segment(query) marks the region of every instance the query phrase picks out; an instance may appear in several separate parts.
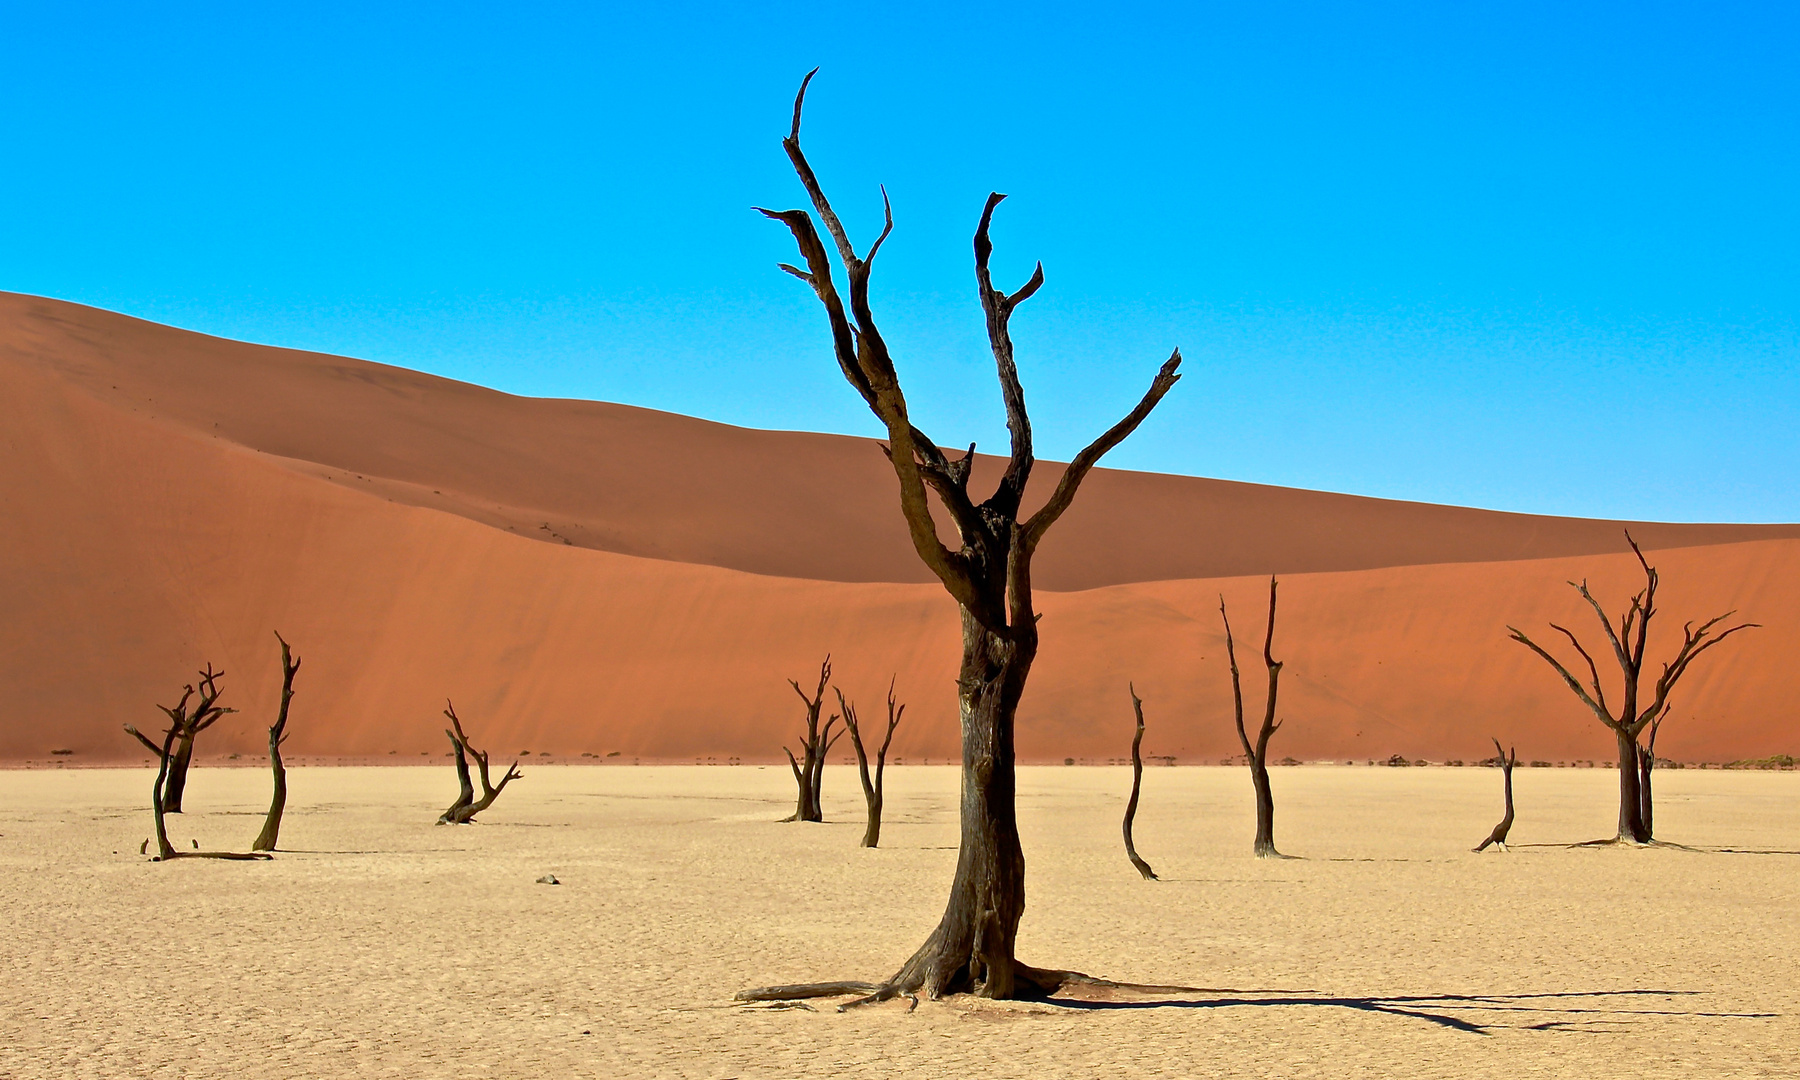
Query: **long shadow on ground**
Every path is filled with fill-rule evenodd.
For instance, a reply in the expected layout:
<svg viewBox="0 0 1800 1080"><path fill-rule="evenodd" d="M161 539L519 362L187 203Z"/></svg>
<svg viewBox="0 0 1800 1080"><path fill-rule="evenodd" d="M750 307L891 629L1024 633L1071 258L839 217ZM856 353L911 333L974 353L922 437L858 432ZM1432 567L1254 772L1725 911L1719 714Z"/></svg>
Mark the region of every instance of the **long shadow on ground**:
<svg viewBox="0 0 1800 1080"><path fill-rule="evenodd" d="M1491 1034L1495 1028L1510 1027L1526 1030L1607 1030L1592 1025L1618 1025L1643 1017L1671 1017L1765 1019L1779 1015L1772 1013L1740 1013L1628 1007L1634 999L1692 997L1701 992L1646 989L1494 995L1458 994L1375 996L1342 996L1323 994L1228 996L1202 999L1166 998L1131 1000L1093 1000L1053 997L1051 1003L1071 1009L1100 1010L1152 1009L1158 1008L1207 1009L1250 1007L1297 1007L1338 1008L1413 1018L1471 1034ZM1508 1023L1483 1018L1469 1019L1454 1013L1497 1013L1511 1014L1508 1019L1524 1020L1529 1015L1546 1017L1533 1023Z"/></svg>

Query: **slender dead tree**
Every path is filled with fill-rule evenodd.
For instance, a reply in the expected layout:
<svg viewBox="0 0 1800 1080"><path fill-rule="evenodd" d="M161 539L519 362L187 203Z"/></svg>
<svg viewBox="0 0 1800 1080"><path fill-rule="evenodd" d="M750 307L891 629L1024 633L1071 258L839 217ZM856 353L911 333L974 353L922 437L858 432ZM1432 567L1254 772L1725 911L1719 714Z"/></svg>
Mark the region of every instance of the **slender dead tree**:
<svg viewBox="0 0 1800 1080"><path fill-rule="evenodd" d="M1739 631L1760 625L1744 622L1720 631L1715 628L1736 613L1730 610L1697 626L1690 622L1683 627L1683 642L1670 662L1664 663L1645 704L1641 685L1650 623L1658 611L1655 605L1659 576L1628 531L1625 536L1643 571L1646 584L1632 597L1616 628L1584 581L1569 583L1595 613L1622 673L1622 697L1616 713L1608 704L1595 661L1573 632L1555 622L1549 625L1569 640L1590 671L1587 687L1554 656L1515 627L1509 625L1510 637L1526 646L1553 667L1578 698L1616 737L1620 783L1620 804L1617 834L1608 843L1624 842L1645 844L1653 842L1646 782L1649 773L1638 738L1648 729L1653 733L1669 710L1671 692L1698 656Z"/></svg>
<svg viewBox="0 0 1800 1080"><path fill-rule="evenodd" d="M473 747L463 730L452 704L447 699L447 707L443 714L452 721L453 730L447 729L445 733L453 744L460 789L458 798L438 819L438 824L459 824L472 823L475 816L491 806L509 782L521 776L516 759L509 767L497 785L490 782L488 754ZM482 792L479 798L475 796L468 763L470 757L475 760Z"/></svg>
<svg viewBox="0 0 1800 1080"><path fill-rule="evenodd" d="M1142 770L1141 745L1145 728L1142 709L1142 702L1135 693L1134 684L1128 684L1136 721L1135 733L1132 745L1132 788L1123 819L1123 836L1126 852L1131 863L1145 880L1157 880L1157 876L1147 862L1140 857L1135 848L1133 836L1133 824L1139 801Z"/></svg>
<svg viewBox="0 0 1800 1080"><path fill-rule="evenodd" d="M884 983L870 984L860 1003L922 992L933 998L959 990L998 999L1048 992L1072 978L1069 973L1036 969L1015 960L1016 931L1024 908L1024 864L1015 815L1014 717L1038 646L1037 616L1032 601L1031 566L1038 544L1067 509L1095 462L1132 432L1176 383L1180 354L1172 354L1133 411L1073 458L1041 509L1023 519L1020 513L1033 463L1032 434L1007 323L1017 307L1037 291L1044 281L1041 264L1017 293L995 290L989 277L990 221L1004 195L989 195L974 236L975 273L1006 412L1012 451L994 494L978 505L967 490L975 450L953 459L912 423L889 348L872 315L868 293L872 264L894 221L884 190L884 228L865 256L859 256L800 147L800 120L809 74L796 95L792 129L782 146L836 250L848 287L848 308L838 292L830 257L808 210L760 211L790 229L806 267L781 266L811 287L824 308L836 358L844 375L886 429L888 457L898 482L900 504L915 551L959 605L963 645L958 687L962 740L961 833L957 865L943 917L911 958ZM838 983L744 991L741 1000L789 999L847 992ZM940 541L928 495L935 494L961 541L957 551Z"/></svg>
<svg viewBox="0 0 1800 1080"><path fill-rule="evenodd" d="M845 726L852 739L866 804L866 827L860 846L870 848L878 847L883 807L883 777L886 755L905 708L905 704L898 704L892 679L887 696L887 726L885 736L876 756L876 766L872 781L869 766L869 756L860 733L860 728L854 705L846 699L840 689L835 688Z"/></svg>
<svg viewBox="0 0 1800 1080"><path fill-rule="evenodd" d="M166 773L166 783L162 785L160 809L162 813L180 813L196 736L214 724L224 715L235 713L235 709L218 706L217 701L222 691L218 684L225 672L214 672L210 664L199 674L198 699L190 712L187 705L196 693L196 686L187 685L176 707L157 706L167 717L175 736L171 746L162 746L145 736L133 725L125 724L123 729L159 758L161 770Z"/></svg>
<svg viewBox="0 0 1800 1080"><path fill-rule="evenodd" d="M1227 637L1228 657L1233 689L1236 729L1250 769L1255 797L1256 812L1255 855L1259 858L1287 858L1276 849L1273 838L1274 807L1267 765L1267 751L1269 740L1282 724L1275 719L1279 679L1283 664L1273 659L1271 652L1276 613L1276 578L1271 576L1268 623L1263 654L1268 673L1267 703L1261 725L1254 743L1246 732L1240 674L1235 658L1235 648L1224 599L1220 597L1220 610Z"/></svg>
<svg viewBox="0 0 1800 1080"><path fill-rule="evenodd" d="M1507 850L1506 840L1515 818L1512 779L1512 773L1517 763L1516 747L1510 753L1503 748L1496 737L1493 741L1497 752L1497 762L1503 773L1504 799L1504 816L1485 839L1472 850L1478 854L1492 844L1502 851Z"/></svg>
<svg viewBox="0 0 1800 1080"><path fill-rule="evenodd" d="M277 719L268 732L268 753L273 776L273 791L271 804L261 831L252 845L252 851L272 851L276 849L287 797L287 777L280 749L287 737L285 730L293 692L293 682L301 663L300 658L292 656L289 646L277 631L275 635L280 644L283 675L283 684Z"/></svg>
<svg viewBox="0 0 1800 1080"><path fill-rule="evenodd" d="M808 697L795 679L788 682L805 705L806 717L801 758L797 760L791 748L783 747L794 773L797 786L797 800L795 813L783 821L817 822L822 820L822 775L827 754L835 740L830 729L839 720L836 714L831 715L821 728L819 719L831 672L831 659L828 653L821 665L818 685L814 695Z"/></svg>

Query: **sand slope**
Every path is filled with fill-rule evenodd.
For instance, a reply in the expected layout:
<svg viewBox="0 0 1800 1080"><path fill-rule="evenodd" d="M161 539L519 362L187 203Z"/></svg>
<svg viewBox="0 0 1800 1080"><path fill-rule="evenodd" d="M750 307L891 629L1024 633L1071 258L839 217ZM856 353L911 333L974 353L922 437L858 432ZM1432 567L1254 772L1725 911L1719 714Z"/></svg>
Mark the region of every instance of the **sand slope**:
<svg viewBox="0 0 1800 1080"><path fill-rule="evenodd" d="M744 431L609 405L527 401L374 365L218 341L51 301L0 297L0 612L0 759L38 758L63 747L79 762L132 756L121 722L148 725L204 660L227 669L228 701L244 711L215 729L212 751L258 754L279 682L272 631L281 630L304 658L290 749L294 755L438 755L445 695L495 750L674 759L776 756L796 717L788 677L804 678L829 649L846 690L870 704L895 672L910 712L895 747L909 761L953 754L956 620L942 589L884 569L906 553L878 455L862 440ZM1524 757L1606 759L1612 745L1550 672L1505 638L1503 624L1585 618L1565 579L1585 575L1617 602L1633 583L1629 557L1563 549L1607 546L1615 524L1538 519L1114 472L1051 542L1085 558L1112 545L1109 523L1142 543L1115 563L1067 562L1060 582L1107 581L1106 587L1041 594L1045 647L1021 718L1020 753L1037 760L1116 757L1128 743L1127 680L1148 700L1150 753L1212 759L1235 752L1216 607L1222 590L1246 639L1260 636L1262 582L1241 574L1233 542L1285 561L1280 656L1289 662L1278 752L1300 758L1481 757L1490 731L1517 741ZM1800 692L1786 671L1800 641L1800 528L1689 525L1656 531L1666 584L1662 603L1670 623L1735 607L1766 626L1722 648L1689 677L1659 748L1674 757L1718 760L1796 750ZM750 479L692 467L668 447L701 447L747 470L782 512L745 516ZM552 503L613 532L548 544L530 521ZM829 506L823 483L843 484L842 520L793 528L794 506ZM1107 518L1106 492L1158 508L1151 524ZM1182 530L1218 513L1222 555ZM1140 580L1142 573L1183 558L1197 571L1175 580ZM615 500L614 473L660 478ZM1255 504L1241 515L1212 490ZM633 551L651 535L669 551Z"/></svg>

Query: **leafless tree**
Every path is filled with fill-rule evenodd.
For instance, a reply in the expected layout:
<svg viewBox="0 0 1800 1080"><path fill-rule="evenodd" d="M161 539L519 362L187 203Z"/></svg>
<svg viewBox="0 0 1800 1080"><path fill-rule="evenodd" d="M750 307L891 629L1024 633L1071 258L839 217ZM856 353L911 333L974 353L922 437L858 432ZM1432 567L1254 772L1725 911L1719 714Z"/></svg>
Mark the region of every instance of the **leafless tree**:
<svg viewBox="0 0 1800 1080"><path fill-rule="evenodd" d="M1247 733L1244 721L1244 709L1239 668L1236 663L1234 643L1224 600L1221 595L1220 609L1226 632L1228 657L1233 689L1236 729L1251 771L1256 809L1255 855L1260 858L1287 858L1276 849L1273 838L1274 808L1267 765L1267 751L1269 740L1282 724L1275 719L1279 679L1283 664L1272 657L1272 640L1275 626L1277 580L1272 575L1270 585L1269 613L1263 656L1268 674L1267 700L1263 719L1254 744Z"/></svg>
<svg viewBox="0 0 1800 1080"><path fill-rule="evenodd" d="M460 790L457 800L438 818L438 824L458 824L471 823L476 816L491 806L509 782L521 776L516 759L509 767L497 785L490 782L488 754L473 747L463 730L452 703L447 700L447 707L443 714L452 721L453 729L447 729L445 733L453 745ZM475 795L468 763L470 757L476 761L482 794L478 799Z"/></svg>
<svg viewBox="0 0 1800 1080"><path fill-rule="evenodd" d="M963 766L959 857L944 914L934 931L890 979L869 987L863 1002L922 992L932 997L961 990L1000 999L1046 992L1071 978L1068 973L1032 968L1015 960L1016 931L1024 909L1024 864L1015 815L1014 716L1039 644L1031 585L1032 558L1045 533L1070 506L1082 481L1102 455L1129 435L1175 384L1180 355L1174 352L1131 413L1074 457L1042 507L1026 518L1020 513L1033 463L1032 434L1007 323L1016 308L1044 283L1041 265L1016 293L995 290L989 277L990 221L1004 195L989 195L973 239L976 277L1010 432L1011 455L995 492L977 504L967 490L975 450L953 459L912 423L889 348L872 315L868 288L873 260L892 229L892 212L883 193L886 222L865 256L858 255L800 147L800 119L808 76L795 100L793 127L783 146L837 252L848 286L848 307L838 292L830 257L808 210L761 211L789 228L806 267L781 267L811 287L824 308L837 361L846 378L886 429L888 457L898 481L901 507L915 551L960 606L964 654L958 679ZM745 1001L821 996L817 985L744 991ZM935 494L961 540L957 551L940 541L929 495Z"/></svg>
<svg viewBox="0 0 1800 1080"><path fill-rule="evenodd" d="M1157 876L1147 862L1140 857L1135 848L1133 836L1133 824L1139 802L1142 771L1141 744L1145 729L1141 701L1135 693L1134 684L1128 686L1136 720L1135 733L1132 745L1132 788L1123 819L1123 839L1128 858L1145 880L1157 880Z"/></svg>
<svg viewBox="0 0 1800 1080"><path fill-rule="evenodd" d="M1516 747L1510 753L1502 747L1498 739L1493 738L1497 753L1497 763L1503 772L1504 800L1504 816L1483 841L1472 850L1477 853L1494 844L1502 851L1506 851L1506 840L1515 818L1512 779L1512 773L1517 763Z"/></svg>
<svg viewBox="0 0 1800 1080"><path fill-rule="evenodd" d="M168 717L174 736L171 749L148 738L131 724L124 724L124 730L159 758L160 768L166 775L166 781L161 787L159 810L163 813L181 813L183 796L196 736L214 724L223 716L237 711L216 705L221 692L218 682L225 672L214 672L210 664L199 674L198 700L189 712L189 702L196 694L195 685L187 685L176 707L156 706Z"/></svg>
<svg viewBox="0 0 1800 1080"><path fill-rule="evenodd" d="M281 747L287 737L285 728L293 695L293 682L301 663L300 658L292 656L289 646L277 631L276 636L280 644L283 675L283 684L277 719L268 732L268 753L273 776L273 791L271 804L261 831L252 845L252 851L274 851L277 845L287 797L287 777L281 754Z"/></svg>
<svg viewBox="0 0 1800 1080"><path fill-rule="evenodd" d="M271 858L267 854L208 851L195 850L179 851L169 841L166 813L177 812L171 805L178 802L178 796L172 798L170 783L179 765L183 778L191 756L194 737L224 714L234 712L216 705L221 692L218 683L224 672L213 672L210 663L200 676L197 702L195 685L186 685L176 707L158 706L169 720L161 745L150 742L129 724L126 728L131 734L152 747L158 758L159 766L152 790L152 807L158 854L153 861L167 861L179 858L199 858L233 860L257 860Z"/></svg>
<svg viewBox="0 0 1800 1080"><path fill-rule="evenodd" d="M824 767L829 751L842 732L833 734L832 729L840 717L832 713L821 727L819 718L831 672L831 660L828 654L821 665L818 685L813 696L808 697L795 679L789 682L806 707L806 725L802 743L802 758L797 760L791 748L783 747L792 768L797 786L796 812L783 821L822 821L822 780Z"/></svg>
<svg viewBox="0 0 1800 1080"><path fill-rule="evenodd" d="M885 758L905 708L905 704L898 704L892 679L887 697L887 726L884 738L876 755L876 766L872 780L869 765L869 756L860 733L860 725L853 703L847 700L840 689L835 688L845 726L851 736L858 763L860 781L865 795L866 809L866 827L861 843L861 847L878 848L882 819Z"/></svg>
<svg viewBox="0 0 1800 1080"><path fill-rule="evenodd" d="M1651 740L1670 706L1670 694L1696 658L1731 635L1759 624L1741 623L1718 631L1717 626L1736 613L1732 610L1696 626L1691 621L1683 627L1683 642L1670 662L1664 663L1645 704L1641 685L1650 623L1659 610L1655 607L1659 576L1628 531L1625 536L1645 575L1645 586L1632 597L1616 628L1584 582L1568 582L1595 613L1622 672L1621 700L1616 713L1607 701L1595 661L1573 632L1553 622L1550 627L1567 637L1588 668L1590 680L1586 686L1555 657L1515 627L1508 626L1511 638L1525 645L1555 669L1575 694L1616 737L1620 783L1620 804L1617 834L1610 842L1651 843L1653 839L1647 780L1650 769L1645 763L1646 750L1638 741L1648 728Z"/></svg>

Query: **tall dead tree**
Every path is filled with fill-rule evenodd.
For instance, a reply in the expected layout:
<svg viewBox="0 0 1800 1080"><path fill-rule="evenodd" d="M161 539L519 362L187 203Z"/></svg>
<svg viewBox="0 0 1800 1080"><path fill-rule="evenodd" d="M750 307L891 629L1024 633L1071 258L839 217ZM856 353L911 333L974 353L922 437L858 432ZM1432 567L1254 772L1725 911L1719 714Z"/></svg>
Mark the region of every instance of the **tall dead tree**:
<svg viewBox="0 0 1800 1080"><path fill-rule="evenodd" d="M293 682L301 663L300 658L292 656L289 646L277 631L275 635L280 643L283 683L277 718L268 731L268 751L273 780L273 790L271 804L261 831L252 845L252 851L272 851L276 849L287 797L287 778L280 748L287 738L286 729L290 703L293 696Z"/></svg>
<svg viewBox="0 0 1800 1080"><path fill-rule="evenodd" d="M475 816L491 806L509 782L521 776L516 759L509 767L497 785L490 782L488 753L475 749L464 732L452 704L448 701L444 715L451 720L453 728L445 731L453 746L460 789L457 799L438 819L438 824L457 824L472 823ZM476 763L482 794L478 799L475 795L468 763L471 757Z"/></svg>
<svg viewBox="0 0 1800 1080"><path fill-rule="evenodd" d="M870 308L869 281L874 258L893 227L891 207L883 191L885 225L865 256L858 255L800 147L801 112L809 74L796 95L792 129L782 146L836 249L848 286L848 307L838 291L830 257L808 210L760 211L790 229L806 268L781 266L812 288L824 309L836 358L843 374L885 428L887 454L898 482L900 505L915 551L959 605L963 642L958 687L962 739L961 830L958 861L944 913L933 932L890 979L871 987L863 1001L921 992L933 997L960 990L1000 999L1045 992L1064 983L1069 974L1031 968L1015 960L1016 931L1024 909L1024 864L1015 815L1014 717L1039 645L1031 582L1032 559L1046 532L1070 506L1081 483L1101 456L1129 435L1176 383L1179 350L1161 367L1148 392L1128 415L1075 456L1041 508L1024 518L1021 509L1034 458L1031 429L1007 323L1017 306L1037 292L1044 280L1041 264L1017 293L995 290L989 272L991 218L1004 195L989 195L974 236L976 280L1006 411L1012 450L994 494L977 504L968 489L975 448L954 459L913 424L890 351ZM744 1001L804 997L843 992L841 983L744 991ZM934 493L961 541L956 551L941 542L930 504Z"/></svg>
<svg viewBox="0 0 1800 1080"><path fill-rule="evenodd" d="M1274 807L1267 765L1268 742L1281 725L1275 718L1280 673L1283 665L1272 657L1272 639L1275 626L1277 580L1272 575L1270 585L1269 613L1263 656L1268 674L1267 700L1262 722L1254 743L1247 733L1244 721L1244 709L1239 668L1236 663L1234 643L1224 600L1221 595L1220 610L1226 633L1226 640L1233 691L1236 729L1250 769L1255 797L1256 825L1254 852L1257 858L1287 858L1276 849L1273 838Z"/></svg>
<svg viewBox="0 0 1800 1080"><path fill-rule="evenodd" d="M180 813L196 736L213 725L223 716L237 711L216 705L222 691L218 684L225 672L214 672L210 664L199 673L198 690L195 685L185 685L182 696L175 707L157 706L168 718L172 738L160 745L144 735L133 725L125 724L123 729L159 758L159 770L166 777L159 785L158 813ZM188 705L197 692L199 697L190 710Z"/></svg>
<svg viewBox="0 0 1800 1080"><path fill-rule="evenodd" d="M1477 853L1494 844L1502 851L1506 851L1506 840L1515 817L1512 778L1512 774L1517 762L1516 747L1510 753L1494 738L1497 755L1497 763L1503 772L1504 802L1504 816L1485 839L1472 850Z"/></svg>
<svg viewBox="0 0 1800 1080"><path fill-rule="evenodd" d="M1525 645L1555 669L1572 691L1615 736L1620 783L1620 805L1617 833L1611 842L1650 843L1653 839L1645 756L1654 752L1640 745L1639 738L1649 729L1651 740L1669 710L1671 693L1697 657L1739 631L1760 625L1744 622L1720 631L1715 628L1736 613L1731 610L1696 627L1691 621L1683 627L1683 642L1671 660L1664 663L1645 704L1641 687L1650 623L1658 611L1655 605L1659 576L1628 531L1625 536L1645 575L1645 585L1632 598L1616 627L1584 582L1569 582L1596 615L1622 673L1621 701L1616 711L1609 705L1594 659L1573 632L1554 622L1550 627L1567 637L1588 668L1590 680L1586 686L1554 656L1515 627L1508 626L1511 638Z"/></svg>
<svg viewBox="0 0 1800 1080"><path fill-rule="evenodd" d="M1132 745L1132 788L1123 819L1123 834L1124 844L1129 860L1145 880L1157 880L1157 876L1147 862L1140 857L1135 848L1133 836L1133 825L1139 802L1142 771L1141 744L1145 729L1141 701L1135 693L1135 686L1130 684L1129 689L1136 721L1135 732Z"/></svg>
<svg viewBox="0 0 1800 1080"><path fill-rule="evenodd" d="M834 736L831 730L840 717L833 713L821 727L819 719L831 672L831 660L828 654L821 665L818 684L814 696L808 697L795 679L788 682L805 705L806 715L801 758L797 760L791 748L783 747L792 768L797 786L796 812L783 821L818 822L822 820L822 780L825 761L831 747L842 732Z"/></svg>
<svg viewBox="0 0 1800 1080"><path fill-rule="evenodd" d="M845 726L852 739L866 804L866 826L860 847L878 848L884 799L883 782L886 755L905 708L905 704L897 704L894 687L895 683L891 680L887 698L887 727L883 741L876 755L876 765L872 781L869 766L869 756L861 735L859 721L853 704L845 698L841 690L835 688Z"/></svg>

